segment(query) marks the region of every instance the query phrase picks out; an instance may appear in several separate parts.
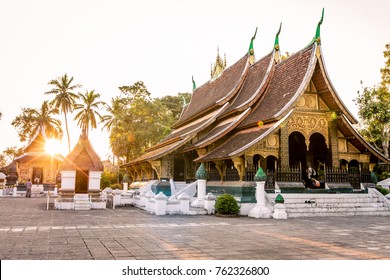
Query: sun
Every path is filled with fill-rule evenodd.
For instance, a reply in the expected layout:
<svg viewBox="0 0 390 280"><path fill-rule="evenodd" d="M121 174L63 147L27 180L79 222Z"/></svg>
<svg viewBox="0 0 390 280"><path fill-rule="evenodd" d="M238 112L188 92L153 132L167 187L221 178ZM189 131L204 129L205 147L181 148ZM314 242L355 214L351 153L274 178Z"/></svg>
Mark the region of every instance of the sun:
<svg viewBox="0 0 390 280"><path fill-rule="evenodd" d="M52 155L53 155L57 154L61 152L62 146L60 142L56 139L52 138L46 140L45 149L46 152Z"/></svg>

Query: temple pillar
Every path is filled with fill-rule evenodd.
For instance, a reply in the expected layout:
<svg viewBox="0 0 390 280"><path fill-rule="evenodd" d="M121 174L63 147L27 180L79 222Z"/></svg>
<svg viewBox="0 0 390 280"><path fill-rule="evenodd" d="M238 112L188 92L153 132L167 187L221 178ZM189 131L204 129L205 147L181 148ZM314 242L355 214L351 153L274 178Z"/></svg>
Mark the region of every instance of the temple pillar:
<svg viewBox="0 0 390 280"><path fill-rule="evenodd" d="M218 170L221 180L221 181L225 181L224 180L226 176L226 171L227 167L225 163L223 162L225 161L219 160L218 161L214 161L216 169Z"/></svg>
<svg viewBox="0 0 390 280"><path fill-rule="evenodd" d="M245 180L244 179L245 173L245 160L241 157L234 157L236 158L232 158L232 159L234 166L238 172L240 180L241 181Z"/></svg>
<svg viewBox="0 0 390 280"><path fill-rule="evenodd" d="M288 169L289 167L289 138L288 129L286 125L282 125L280 129L280 153L279 151L280 157L279 155L280 161L280 167L283 169Z"/></svg>
<svg viewBox="0 0 390 280"><path fill-rule="evenodd" d="M160 179L161 181L162 166L161 168L162 163L161 160L152 160L154 161L150 161L148 162L152 165L151 166L155 171L159 181Z"/></svg>
<svg viewBox="0 0 390 280"><path fill-rule="evenodd" d="M331 153L332 163L332 168L334 169L339 168L339 152L338 143L337 124L337 120L333 120L329 122L329 140Z"/></svg>

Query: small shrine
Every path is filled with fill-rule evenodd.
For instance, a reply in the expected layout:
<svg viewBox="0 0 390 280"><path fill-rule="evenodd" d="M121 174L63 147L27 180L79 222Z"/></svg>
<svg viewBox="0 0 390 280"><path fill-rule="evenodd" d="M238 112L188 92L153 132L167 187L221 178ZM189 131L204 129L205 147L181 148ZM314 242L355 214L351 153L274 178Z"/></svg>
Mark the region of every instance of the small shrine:
<svg viewBox="0 0 390 280"><path fill-rule="evenodd" d="M61 173L61 187L59 191L59 196L55 201L55 209L67 209L86 210L99 208L100 209L105 208L105 203L101 197L100 183L101 175L104 169L103 165L99 157L93 148L88 138L84 128L77 144L71 152L65 159L60 167Z"/></svg>
<svg viewBox="0 0 390 280"><path fill-rule="evenodd" d="M15 184L17 183L24 186L29 178L33 184L33 192L39 193L43 193L44 189L54 189L56 185L56 179L59 174L59 166L64 159L62 155L58 154L52 154L46 150L46 145L48 138L45 132L45 128L41 125L37 130L35 135L29 143L25 147L22 155L16 158L9 168L8 173L7 184Z"/></svg>

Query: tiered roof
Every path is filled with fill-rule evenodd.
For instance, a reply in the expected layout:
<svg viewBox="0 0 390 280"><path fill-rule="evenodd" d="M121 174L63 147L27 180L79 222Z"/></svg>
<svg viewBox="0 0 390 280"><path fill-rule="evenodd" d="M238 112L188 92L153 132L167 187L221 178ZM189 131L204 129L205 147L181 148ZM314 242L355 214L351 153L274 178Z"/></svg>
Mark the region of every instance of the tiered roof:
<svg viewBox="0 0 390 280"><path fill-rule="evenodd" d="M99 171L103 171L104 169L103 165L99 157L93 148L88 138L84 129L80 137L78 142L74 148L71 152L65 159L62 164L60 168L62 170L80 170Z"/></svg>
<svg viewBox="0 0 390 280"><path fill-rule="evenodd" d="M274 50L253 64L253 36L249 52L231 66L223 71L219 77L195 89L190 103L184 107L180 119L173 127L173 131L160 143L148 150L145 154L124 166L132 165L141 162L160 158L186 145L185 151L203 148L228 135L223 143L207 154L200 157L195 161L205 161L229 158L243 154L246 150L277 129L283 121L288 118L309 84L312 80L326 107L342 116L339 120L345 128L344 135L355 135L356 132L350 124L358 123L341 101L330 81L327 74L320 46L321 42L319 29L323 18L321 18L316 31L316 35L308 46L280 62L278 33L275 40ZM354 136L358 143L354 144L363 151L368 150L385 162L390 161L369 145L361 137ZM258 126L259 121L262 125Z"/></svg>

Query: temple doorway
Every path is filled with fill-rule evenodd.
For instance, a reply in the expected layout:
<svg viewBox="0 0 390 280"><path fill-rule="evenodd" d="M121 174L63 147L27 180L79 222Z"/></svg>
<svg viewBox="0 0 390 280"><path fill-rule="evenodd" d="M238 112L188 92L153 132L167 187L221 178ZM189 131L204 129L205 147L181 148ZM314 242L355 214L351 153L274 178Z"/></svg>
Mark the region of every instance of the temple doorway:
<svg viewBox="0 0 390 280"><path fill-rule="evenodd" d="M328 150L325 139L323 135L319 133L315 133L311 135L309 148L308 159L311 163L313 168L318 171L324 168L325 164L327 164L327 160Z"/></svg>
<svg viewBox="0 0 390 280"><path fill-rule="evenodd" d="M184 177L185 167L185 162L184 158L174 158L174 172L173 177L174 181L185 181L185 175Z"/></svg>
<svg viewBox="0 0 390 280"><path fill-rule="evenodd" d="M43 180L43 168L39 167L34 167L33 169L32 180L33 184L37 184L36 185L42 184Z"/></svg>
<svg viewBox="0 0 390 280"><path fill-rule="evenodd" d="M294 132L289 135L289 164L292 169L292 167L296 168L299 167L303 168L300 170L306 170L307 166L307 147L305 141L305 137L299 132Z"/></svg>
<svg viewBox="0 0 390 280"><path fill-rule="evenodd" d="M75 189L75 193L88 193L89 170L76 170L76 176Z"/></svg>

